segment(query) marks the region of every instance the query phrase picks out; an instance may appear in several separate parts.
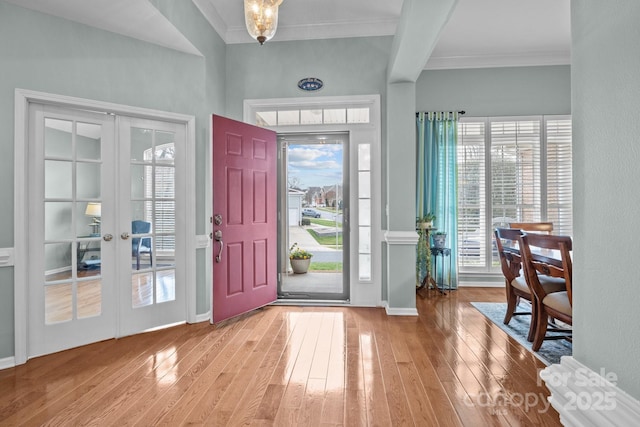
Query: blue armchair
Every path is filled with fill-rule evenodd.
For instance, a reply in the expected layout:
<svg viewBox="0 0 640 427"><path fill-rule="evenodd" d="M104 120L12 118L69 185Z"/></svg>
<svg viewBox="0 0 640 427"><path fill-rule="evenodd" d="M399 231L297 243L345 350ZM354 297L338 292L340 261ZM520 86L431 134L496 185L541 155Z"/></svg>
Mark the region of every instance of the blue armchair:
<svg viewBox="0 0 640 427"><path fill-rule="evenodd" d="M132 239L132 256L136 256L136 270L140 270L140 254L148 254L149 256L151 266L153 265L152 242L151 237L136 237ZM132 223L132 234L140 234L149 233L151 230L151 223L139 220L134 220Z"/></svg>

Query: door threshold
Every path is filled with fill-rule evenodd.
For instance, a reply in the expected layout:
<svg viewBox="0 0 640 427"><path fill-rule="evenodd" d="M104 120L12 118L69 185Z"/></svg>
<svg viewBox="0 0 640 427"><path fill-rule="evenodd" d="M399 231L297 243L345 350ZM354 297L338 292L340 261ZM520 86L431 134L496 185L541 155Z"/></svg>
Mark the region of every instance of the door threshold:
<svg viewBox="0 0 640 427"><path fill-rule="evenodd" d="M348 300L331 300L309 299L290 299L281 298L272 303L272 305L286 305L309 306L350 306L351 302Z"/></svg>

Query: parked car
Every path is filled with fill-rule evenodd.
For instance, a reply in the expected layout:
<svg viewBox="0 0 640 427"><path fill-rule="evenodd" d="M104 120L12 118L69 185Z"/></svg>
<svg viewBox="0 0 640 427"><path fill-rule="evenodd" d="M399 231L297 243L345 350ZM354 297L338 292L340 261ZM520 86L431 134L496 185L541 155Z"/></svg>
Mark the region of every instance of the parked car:
<svg viewBox="0 0 640 427"><path fill-rule="evenodd" d="M303 209L302 212L302 216L304 217L306 216L316 218L320 218L321 216L322 215L318 212L312 209Z"/></svg>

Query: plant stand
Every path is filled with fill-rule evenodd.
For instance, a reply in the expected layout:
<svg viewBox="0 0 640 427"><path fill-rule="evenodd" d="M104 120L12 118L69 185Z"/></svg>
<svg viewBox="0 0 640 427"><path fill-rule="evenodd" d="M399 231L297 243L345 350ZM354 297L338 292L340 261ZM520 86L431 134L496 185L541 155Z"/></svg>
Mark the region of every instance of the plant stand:
<svg viewBox="0 0 640 427"><path fill-rule="evenodd" d="M444 295L447 295L444 291L445 287L444 278L445 280L445 257L449 258L448 268L447 283L447 290L451 292L451 273L452 267L451 252L451 248L441 247L431 247L431 252L435 260L434 263L435 271L433 283L436 289ZM438 272L437 265L438 257L441 257L441 269L440 280L438 280Z"/></svg>
<svg viewBox="0 0 640 427"><path fill-rule="evenodd" d="M419 234L418 248L418 252L423 254L422 259L418 259L417 262L416 274L419 280L420 263L424 264L426 272L425 276L420 283L420 285L416 287L416 291L423 299L424 297L423 291L426 289L439 289L431 273L431 259L430 232L435 229L429 225L420 227L417 230Z"/></svg>

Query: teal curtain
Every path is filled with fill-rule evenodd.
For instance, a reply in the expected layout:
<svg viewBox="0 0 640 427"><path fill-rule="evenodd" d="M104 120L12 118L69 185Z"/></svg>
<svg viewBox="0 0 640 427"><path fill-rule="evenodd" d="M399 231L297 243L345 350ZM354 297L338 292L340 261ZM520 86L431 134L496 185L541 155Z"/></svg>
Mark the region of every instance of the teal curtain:
<svg viewBox="0 0 640 427"><path fill-rule="evenodd" d="M417 145L416 218L422 217L431 211L436 217L434 223L435 231L442 231L447 233L447 240L446 247L451 249L451 288L457 288L458 281L457 266L457 155L457 134L458 112L419 112L417 116ZM444 272L442 268L442 262L441 258L434 259L432 270L438 278L445 277L445 285L449 272L449 259L445 258Z"/></svg>

